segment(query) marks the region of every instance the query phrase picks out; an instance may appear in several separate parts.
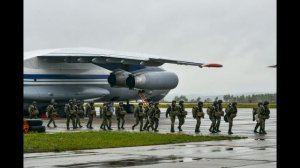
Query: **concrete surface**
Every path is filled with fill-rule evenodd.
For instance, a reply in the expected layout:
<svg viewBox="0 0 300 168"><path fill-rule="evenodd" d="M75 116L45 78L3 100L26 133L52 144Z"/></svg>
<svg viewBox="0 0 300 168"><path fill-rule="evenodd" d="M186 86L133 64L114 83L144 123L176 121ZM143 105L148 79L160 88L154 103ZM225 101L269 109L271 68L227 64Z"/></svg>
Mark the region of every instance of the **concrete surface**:
<svg viewBox="0 0 300 168"><path fill-rule="evenodd" d="M237 117L234 120L233 130L233 135L246 136L249 138L243 140L198 142L163 145L104 149L87 150L60 152L56 153L52 152L44 153L28 153L24 154L24 167L116 167L153 167L153 166L162 168L167 167L186 167L214 167L223 168L232 167L251 168L262 167L267 168L276 167L276 109L271 109L271 117L266 122L266 130L268 134L264 135L253 134L253 130L256 123L252 121L252 109L239 109ZM220 128L222 132L218 134L213 134L209 133L208 129L210 125L210 121L206 115L201 124L200 130L202 135L211 135L215 136L222 135L227 135L228 124L222 119ZM82 124L84 128L67 131L64 118L57 121L58 128L47 128L46 133L82 131L91 131L85 127L87 119L82 119ZM186 109L189 113L186 119L185 123L182 127L183 133L196 135L194 131L195 129L196 120L192 118L191 109ZM170 119L165 117L165 109L162 109L162 113L159 128L159 133L165 133L170 131ZM125 128L127 129L121 131L130 131L134 121L132 114L126 115ZM93 131L99 131L101 119L98 118L94 120ZM112 128L117 131L116 119L113 116L113 121ZM138 125L135 130L135 132L139 132ZM175 124L177 129L178 120L176 120ZM44 120L44 126L49 120Z"/></svg>

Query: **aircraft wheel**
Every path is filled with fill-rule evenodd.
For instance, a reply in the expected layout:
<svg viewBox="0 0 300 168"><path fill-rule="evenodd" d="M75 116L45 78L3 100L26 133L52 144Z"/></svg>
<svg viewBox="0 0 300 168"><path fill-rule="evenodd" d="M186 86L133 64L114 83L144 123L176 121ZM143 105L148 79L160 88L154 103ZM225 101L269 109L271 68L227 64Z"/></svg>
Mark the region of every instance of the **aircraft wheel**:
<svg viewBox="0 0 300 168"><path fill-rule="evenodd" d="M27 119L28 125L31 126L42 126L43 122L42 119Z"/></svg>
<svg viewBox="0 0 300 168"><path fill-rule="evenodd" d="M29 129L29 131L34 132L45 132L46 128L45 126L30 126Z"/></svg>

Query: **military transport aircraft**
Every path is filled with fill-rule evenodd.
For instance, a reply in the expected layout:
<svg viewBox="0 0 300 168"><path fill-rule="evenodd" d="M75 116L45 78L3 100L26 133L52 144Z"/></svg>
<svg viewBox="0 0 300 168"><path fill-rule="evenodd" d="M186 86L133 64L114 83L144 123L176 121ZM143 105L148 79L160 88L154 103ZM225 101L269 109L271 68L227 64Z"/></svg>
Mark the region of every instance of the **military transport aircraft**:
<svg viewBox="0 0 300 168"><path fill-rule="evenodd" d="M103 49L85 48L64 48L60 49L47 49L28 52L24 52L24 110L26 111L29 105L33 100L37 101L39 107L46 106L53 99L61 105L67 103L69 99L73 98L83 100L91 99L97 101L108 101L106 102L136 100L147 97L154 101L158 101L165 97L170 90L175 88L178 84L178 78L176 74L172 72L168 72L159 67L165 63L196 66L201 67L223 67L219 64L206 64L195 62L184 61L172 59L168 59L152 55L115 51Z"/></svg>

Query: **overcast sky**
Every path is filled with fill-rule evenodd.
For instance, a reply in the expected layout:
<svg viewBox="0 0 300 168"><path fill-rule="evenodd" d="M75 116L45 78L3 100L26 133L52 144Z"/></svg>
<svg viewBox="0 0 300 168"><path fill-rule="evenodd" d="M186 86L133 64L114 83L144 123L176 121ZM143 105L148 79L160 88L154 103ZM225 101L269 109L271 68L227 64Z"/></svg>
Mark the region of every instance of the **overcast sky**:
<svg viewBox="0 0 300 168"><path fill-rule="evenodd" d="M211 95L234 94L258 92L263 93L276 93L276 68L267 68L267 66L276 64L276 1L272 0L24 0L24 51L49 48L84 47L93 47L150 54L206 63L218 63L223 64L223 68L218 69L166 64L162 66L165 70L175 72L179 78L179 83L176 89L171 90L170 94L188 94Z"/></svg>

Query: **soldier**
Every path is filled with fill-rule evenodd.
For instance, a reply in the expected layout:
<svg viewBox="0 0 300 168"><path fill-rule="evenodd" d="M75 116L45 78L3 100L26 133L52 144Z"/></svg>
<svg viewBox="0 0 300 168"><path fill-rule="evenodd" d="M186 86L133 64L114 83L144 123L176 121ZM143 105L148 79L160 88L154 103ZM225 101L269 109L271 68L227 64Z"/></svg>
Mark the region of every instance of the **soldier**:
<svg viewBox="0 0 300 168"><path fill-rule="evenodd" d="M197 133L201 132L200 131L201 118L204 118L203 107L203 102L199 101L198 104L198 106L193 107L192 114L193 112L193 118L197 120L197 123L195 128L195 132Z"/></svg>
<svg viewBox="0 0 300 168"><path fill-rule="evenodd" d="M154 131L157 132L158 132L157 127L158 129L160 114L161 112L158 106L159 104L158 102L154 104L154 108L152 116L153 119L152 122L148 128L148 131L150 126L152 127L152 131L153 130L153 126L155 123Z"/></svg>
<svg viewBox="0 0 300 168"><path fill-rule="evenodd" d="M176 102L177 101L173 100L171 106L168 107L166 111L166 117L167 119L169 114L170 116L171 124L171 128L170 132L175 132L174 127L175 120L177 115L179 114L179 110L180 110L178 106L176 106Z"/></svg>
<svg viewBox="0 0 300 168"><path fill-rule="evenodd" d="M123 102L119 102L119 106L116 107L116 116L118 123L118 129L125 129L124 126L125 121L124 118L127 113L124 109L123 104ZM120 126L120 120L122 120L121 128Z"/></svg>
<svg viewBox="0 0 300 168"><path fill-rule="evenodd" d="M87 128L92 129L94 128L92 126L93 118L96 114L95 108L94 106L94 102L92 101L90 101L87 105L85 110L87 115L89 118L87 124Z"/></svg>
<svg viewBox="0 0 300 168"><path fill-rule="evenodd" d="M106 125L108 129L108 130L112 130L111 126L111 122L112 114L113 114L111 110L111 108L109 104L110 103L106 103L106 106L104 106L103 111L103 117L105 121L104 122ZM104 124L104 128L105 130L105 126Z"/></svg>
<svg viewBox="0 0 300 168"><path fill-rule="evenodd" d="M68 130L70 129L69 126L70 118L72 121L73 130L74 129L76 129L75 124L75 115L76 111L75 106L73 103L73 100L69 100L69 103L65 105L65 111L67 119L66 126L67 124L67 128Z"/></svg>
<svg viewBox="0 0 300 168"><path fill-rule="evenodd" d="M214 100L213 105L209 106L207 109L207 113L209 116L209 118L211 121L212 122L210 127L209 130L211 133L215 133L217 132L215 128L216 123L215 114L215 113L217 109L217 101L215 101Z"/></svg>
<svg viewBox="0 0 300 168"><path fill-rule="evenodd" d="M259 134L267 134L267 132L265 130L265 120L268 119L269 119L270 111L268 107L269 102L267 101L266 100L263 104L263 107L258 109L258 114L260 122L260 129Z"/></svg>
<svg viewBox="0 0 300 168"><path fill-rule="evenodd" d="M76 111L76 116L75 114L76 119L75 126L77 129L78 125L81 129L82 127L80 121L80 117L83 116L84 112L84 108L83 105L80 100L77 100Z"/></svg>
<svg viewBox="0 0 300 168"><path fill-rule="evenodd" d="M106 109L106 102L105 104L104 102L102 107L100 107L100 118L102 118L102 122L100 126L100 129L106 130L105 125L106 127L106 121L107 123L106 118L106 116L105 118L103 112L105 107Z"/></svg>
<svg viewBox="0 0 300 168"><path fill-rule="evenodd" d="M34 100L30 106L29 106L28 110L30 117L30 119L35 118L35 120L38 116L39 112L37 106L37 102L35 101Z"/></svg>
<svg viewBox="0 0 300 168"><path fill-rule="evenodd" d="M153 107L153 102L149 102L149 106L144 107L145 116L146 122L143 127L143 130L147 130L147 128L150 123L150 116L149 116L151 111Z"/></svg>
<svg viewBox="0 0 300 168"><path fill-rule="evenodd" d="M182 128L181 128L185 121L186 115L187 115L187 111L185 111L184 102L182 99L180 102L179 100L179 116L178 114L179 125L178 127L179 131L182 131Z"/></svg>
<svg viewBox="0 0 300 168"><path fill-rule="evenodd" d="M216 132L221 132L219 129L221 120L221 116L224 116L224 113L222 109L223 109L222 105L223 101L222 100L218 100L217 103L215 115L216 123L215 128Z"/></svg>
<svg viewBox="0 0 300 168"><path fill-rule="evenodd" d="M153 130L154 130L154 126L153 128L154 122L154 114L155 108L153 106L153 102L150 102L149 105L148 116L149 124L150 125L146 126L146 130L149 131L150 126L152 129Z"/></svg>
<svg viewBox="0 0 300 168"><path fill-rule="evenodd" d="M134 127L138 125L140 122L140 131L143 131L143 119L145 116L143 105L143 104L141 101L138 105L138 107L136 107L134 112L134 116L136 119L136 123L132 126L132 130L134 130Z"/></svg>
<svg viewBox="0 0 300 168"><path fill-rule="evenodd" d="M256 112L258 112L258 108L262 107L263 105L263 103L261 102L259 102L256 108L253 108L253 121L257 120L255 121L257 122L254 129L254 133L258 133L257 130L260 125L260 122L258 117L258 113Z"/></svg>
<svg viewBox="0 0 300 168"><path fill-rule="evenodd" d="M235 102L234 101L231 105L230 109L228 110L226 116L227 114L227 118L229 123L229 127L228 134L233 134L231 130L232 130L233 120L233 118L235 118L237 114L237 106L236 108L237 103Z"/></svg>
<svg viewBox="0 0 300 168"><path fill-rule="evenodd" d="M55 123L54 118L56 117L57 113L56 108L56 104L55 102L51 102L50 106L49 104L46 110L47 112L48 118L50 119L47 125L47 127L50 127L50 124L52 121L55 128L57 127Z"/></svg>

